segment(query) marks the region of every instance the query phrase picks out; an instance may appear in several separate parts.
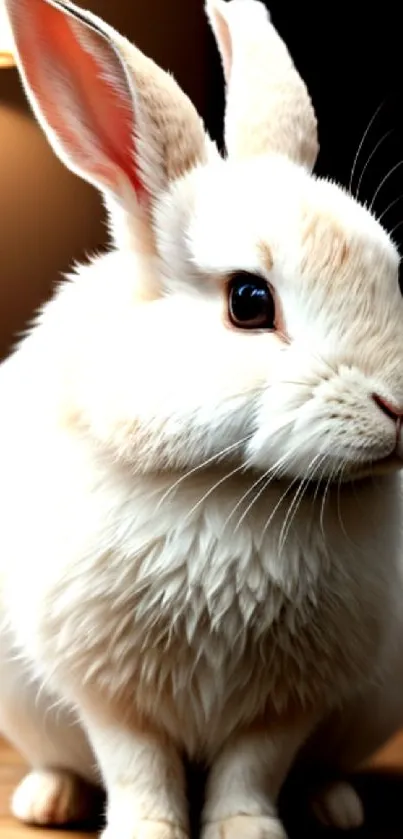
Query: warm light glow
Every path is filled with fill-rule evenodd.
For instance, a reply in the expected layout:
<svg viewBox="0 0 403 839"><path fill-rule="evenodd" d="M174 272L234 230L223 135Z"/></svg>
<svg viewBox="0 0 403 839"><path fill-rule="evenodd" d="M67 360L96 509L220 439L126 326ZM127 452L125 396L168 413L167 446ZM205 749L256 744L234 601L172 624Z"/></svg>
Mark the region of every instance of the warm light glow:
<svg viewBox="0 0 403 839"><path fill-rule="evenodd" d="M0 0L0 68L9 67L14 65L13 48L13 39L7 15L4 6L3 0Z"/></svg>

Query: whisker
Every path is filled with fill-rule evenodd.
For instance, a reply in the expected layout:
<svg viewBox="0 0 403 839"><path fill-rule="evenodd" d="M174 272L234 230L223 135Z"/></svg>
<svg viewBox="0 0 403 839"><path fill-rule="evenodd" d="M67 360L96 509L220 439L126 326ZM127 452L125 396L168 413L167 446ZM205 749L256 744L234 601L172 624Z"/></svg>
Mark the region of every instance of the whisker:
<svg viewBox="0 0 403 839"><path fill-rule="evenodd" d="M346 458L342 464L339 475L337 490L337 516L342 532L345 537L347 542L351 545L355 547L354 543L349 536L347 532L342 518L341 509L341 501L340 497L342 480L348 463L348 458Z"/></svg>
<svg viewBox="0 0 403 839"><path fill-rule="evenodd" d="M208 497L226 481L230 478L242 471L245 471L246 467L244 463L242 463L225 475L218 480L210 487L207 490L203 495L193 506L186 514L183 520L185 523L193 514L204 502Z"/></svg>
<svg viewBox="0 0 403 839"><path fill-rule="evenodd" d="M286 497L289 492L295 484L300 482L301 479L297 476L291 483L287 485L286 489L278 500L266 522L262 532L262 537L266 533L268 529L283 501Z"/></svg>
<svg viewBox="0 0 403 839"><path fill-rule="evenodd" d="M355 197L359 200L359 195L362 184L363 179L366 172L371 161L379 148L389 136L393 133L393 128L385 133L382 137L376 144L373 150L370 155L369 155L360 175L355 193Z"/></svg>
<svg viewBox="0 0 403 839"><path fill-rule="evenodd" d="M323 454L319 467L324 463L325 465L318 479L317 478L317 482L313 498L313 501L316 502L318 497L319 491L322 488L323 484L323 480L326 473L327 466L326 465L327 455Z"/></svg>
<svg viewBox="0 0 403 839"><path fill-rule="evenodd" d="M240 526L257 500L258 500L271 482L272 466L262 474L248 489L240 498L234 506L231 512L224 523L224 529L225 529L230 520L242 504L259 484L263 481L263 485L262 486L252 500L248 505L240 517L234 529L235 532Z"/></svg>
<svg viewBox="0 0 403 839"><path fill-rule="evenodd" d="M292 501L289 507L282 526L279 539L279 553L281 554L286 542L293 522L301 505L304 495L318 468L322 464L323 456L319 453L313 457L307 469L308 475L301 480L300 484L295 493ZM319 465L315 466L315 465L319 459Z"/></svg>
<svg viewBox="0 0 403 839"><path fill-rule="evenodd" d="M301 502L308 483L306 479L301 479L299 484L295 492L286 514L280 533L278 543L278 549L279 555L281 555L285 546L290 530L296 514Z"/></svg>
<svg viewBox="0 0 403 839"><path fill-rule="evenodd" d="M320 515L320 526L322 534L324 541L326 541L326 537L324 523L325 506L327 497L330 491L331 486L337 473L339 466L335 466L331 471L325 486L325 489L322 498L321 508Z"/></svg>
<svg viewBox="0 0 403 839"><path fill-rule="evenodd" d="M280 468L294 452L297 448L293 448L291 452L287 452L281 457L252 484L236 503L224 524L224 530L225 528L236 511L241 506L243 502L256 487L260 482L264 480L264 484L243 513L240 518L236 526L235 530L238 529L253 505L268 487L273 480L277 477Z"/></svg>
<svg viewBox="0 0 403 839"><path fill-rule="evenodd" d="M159 500L156 509L157 512L166 499L183 481L212 463L217 462L225 455L250 439L253 435L249 434L234 443L224 448L184 474L179 477L166 491Z"/></svg>
<svg viewBox="0 0 403 839"><path fill-rule="evenodd" d="M369 122L365 130L359 145L354 159L348 186L348 190L352 195L352 185L360 154L366 139L373 124L384 104L384 99L374 113Z"/></svg>
<svg viewBox="0 0 403 839"><path fill-rule="evenodd" d="M296 505L298 505L298 500L304 486L305 479L300 478L296 489L288 508L281 528L278 540L278 552L279 556L282 554L289 531L288 523L291 523L294 517L293 512Z"/></svg>
<svg viewBox="0 0 403 839"><path fill-rule="evenodd" d="M372 210L374 206L377 197L380 191L384 185L396 170L403 165L403 160L401 160L392 167L384 177L377 188L372 199L369 209Z"/></svg>
<svg viewBox="0 0 403 839"><path fill-rule="evenodd" d="M400 195L392 201L391 201L387 207L377 218L379 224L384 217L393 207L394 206L403 199L403 195Z"/></svg>
<svg viewBox="0 0 403 839"><path fill-rule="evenodd" d="M238 529L254 505L265 491L267 490L270 485L279 475L281 471L279 467L286 461L286 456L283 456L277 463L262 476L266 478L264 484L246 508L237 523L235 530ZM242 502L247 494L245 494L240 501ZM239 503L235 506L238 507ZM234 507L233 513L235 511Z"/></svg>
<svg viewBox="0 0 403 839"><path fill-rule="evenodd" d="M329 494L331 484L332 484L334 475L336 471L334 467L330 473L326 482L322 497L322 502L320 508L320 528L324 539L326 542L325 525L325 513L326 501Z"/></svg>
<svg viewBox="0 0 403 839"><path fill-rule="evenodd" d="M295 447L289 452L288 452L276 461L273 467L264 474L268 476L259 492L242 516L240 521L243 521L250 509L262 494L277 477L281 476L281 467L285 465L297 448ZM275 507L272 514L266 522L262 532L263 537L271 522L272 518L281 502L282 498L286 495L289 489L295 482L296 478L291 484L287 486L280 500ZM236 506L226 521L229 521L235 510L240 505L238 501ZM238 522L237 526L239 528L240 522ZM240 501L244 500L244 496Z"/></svg>
<svg viewBox="0 0 403 839"><path fill-rule="evenodd" d="M393 227L391 231L389 231L389 236L392 237L396 231L398 229L402 226L403 222L403 219L402 219Z"/></svg>

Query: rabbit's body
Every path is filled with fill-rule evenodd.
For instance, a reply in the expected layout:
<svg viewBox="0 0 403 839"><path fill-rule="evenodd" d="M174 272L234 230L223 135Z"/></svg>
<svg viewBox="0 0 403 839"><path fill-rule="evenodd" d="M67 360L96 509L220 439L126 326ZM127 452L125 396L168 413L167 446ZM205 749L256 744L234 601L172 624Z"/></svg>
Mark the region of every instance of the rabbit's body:
<svg viewBox="0 0 403 839"><path fill-rule="evenodd" d="M123 468L106 463L63 430L45 427L21 441L7 485L8 509L20 507L25 513L16 533L14 516L2 526L1 554L6 560L6 600L18 642L68 698L69 688L96 703L97 695L105 695L128 716L132 714L166 731L189 755L211 759L232 732L259 719L276 721L276 713L310 713L312 709L331 708L379 675L396 617L396 597L401 571L395 549L398 518L389 484L397 479L385 479L354 498L354 488L340 500L332 489L323 514L321 497L312 501L313 489L300 505L279 558L278 546L284 523L280 502L285 485L266 490L237 528L243 507L230 518L234 508L253 483L255 476L226 478L229 470L190 476L173 492L168 492L176 477L140 477ZM54 453L45 464L42 453L45 444ZM264 527L277 504L279 509L263 536ZM36 428L35 410L30 409L30 429ZM385 544L384 520L388 521L389 543ZM2 452L2 463L12 455ZM27 564L27 555L38 559ZM62 471L63 483L56 481Z"/></svg>
<svg viewBox="0 0 403 839"><path fill-rule="evenodd" d="M108 795L106 839L175 839L189 830L182 755L204 761L211 770L203 816L205 839L272 839L284 835L276 810L277 793L298 758L335 769L352 767L391 734L403 717L397 702L403 679L401 592L402 580L401 490L403 393L402 300L398 283L399 256L389 236L366 210L334 185L310 176L317 150L316 123L308 95L262 5L251 0L209 0L209 13L221 51L227 82L226 137L229 159L223 160L205 134L198 116L175 83L101 21L61 0L6 0L16 38L20 71L37 116L63 162L106 193L115 247L64 282L18 349L1 369L0 474L0 568L3 627L0 643L0 726L42 774L31 774L17 792L13 810L23 818L50 823L83 813L75 782L65 769L93 782L99 773ZM325 800L329 820L353 826L363 818L359 798L343 786ZM261 114L244 78L246 72L262 98Z"/></svg>
<svg viewBox="0 0 403 839"><path fill-rule="evenodd" d="M4 613L10 619L18 646L25 650L37 671L69 702L69 687L96 703L97 695L107 695L123 714L136 716L165 731L189 756L211 760L234 730L260 720L276 726L282 713L318 713L318 719L381 678L388 648L400 629L399 592L401 580L399 479L394 474L369 481L358 495L355 485L329 487L326 504L314 484L301 499L293 519L284 517L296 492L283 481L271 485L251 504L261 488L255 473L243 474L233 463L224 469L205 468L192 474L142 475L105 457L89 440L82 440L60 405L55 378L55 354L47 350L47 337L57 331L57 299L36 331L2 369L4 402L1 458L8 511L0 532ZM32 388L38 397L42 385L48 397L47 415L31 401ZM49 369L49 380L36 381L37 369ZM24 387L18 393L14 366ZM19 443L13 448L7 426ZM70 285L61 293L75 295ZM75 326L65 321L66 333ZM16 528L17 510L23 511Z"/></svg>
<svg viewBox="0 0 403 839"><path fill-rule="evenodd" d="M403 667L395 667L395 652L403 630L400 611L401 559L397 551L400 510L395 476L369 483L364 491L330 489L325 509L313 488L297 510L279 563L277 546L284 523L280 502L285 486L271 487L261 496L236 530L239 508L233 526L223 526L255 478L211 471L185 479L169 494L174 479L133 476L128 469L105 463L62 428L41 427L41 417L29 405L30 434L20 437L18 451L2 447L2 463L13 462L7 483L8 508L25 510L16 532L14 516L3 522L1 538L3 615L10 620L12 632L4 625L0 642L0 668L3 696L0 725L35 765L62 766L95 783L98 777L96 761L84 735L69 708L69 692L96 707L98 694L107 698L117 713L166 733L187 755L211 763L232 733L254 724L266 731L277 728L285 713L293 718L312 714L319 732L309 750L309 765L352 768L392 734L401 721L400 695L403 684ZM330 724L331 712L340 705L343 715ZM43 462L43 444L51 452L54 443L54 456ZM278 511L263 536L264 527L278 504ZM11 422L16 416L10 396ZM23 648L27 658L15 656ZM56 479L62 469L63 485Z"/></svg>
<svg viewBox="0 0 403 839"><path fill-rule="evenodd" d="M401 578L399 477L394 474L367 480L358 495L355 484L327 488L326 502L314 483L296 503L295 515L286 516L297 491L290 480L272 482L263 492L259 472L244 470L234 454L230 465L155 475L138 472L129 464L117 462L81 431L74 408L83 378L91 371L71 366L70 337L72 333L80 359L90 322L94 353L113 353L112 312L101 305L103 295L108 303L120 256L106 256L104 288L99 262L78 272L77 278L63 286L15 355L3 366L1 381L3 400L1 459L6 516L0 532L4 601L19 644L65 696L83 691L91 702L104 693L127 714L132 713L166 731L189 755L211 759L232 732L259 719L275 720L278 713L323 713L378 678L398 620ZM133 360L140 357L142 336L136 328L144 316L141 303L132 305ZM100 312L88 312L95 281ZM130 292L122 279L116 297ZM107 323L110 329L107 343L103 340Z"/></svg>

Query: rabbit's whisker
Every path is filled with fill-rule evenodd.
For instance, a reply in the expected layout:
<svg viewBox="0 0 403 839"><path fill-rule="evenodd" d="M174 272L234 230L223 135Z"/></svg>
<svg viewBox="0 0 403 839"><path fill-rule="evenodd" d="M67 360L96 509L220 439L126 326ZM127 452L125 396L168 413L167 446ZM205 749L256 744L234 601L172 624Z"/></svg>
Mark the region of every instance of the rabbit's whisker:
<svg viewBox="0 0 403 839"><path fill-rule="evenodd" d="M246 469L245 463L242 463L232 470L224 475L211 486L207 490L198 500L191 508L186 514L183 521L187 521L194 513L204 502L208 497L230 478Z"/></svg>
<svg viewBox="0 0 403 839"><path fill-rule="evenodd" d="M396 231L397 230L401 227L403 223L403 219L402 219L393 227L391 231L389 231L389 235L392 237Z"/></svg>
<svg viewBox="0 0 403 839"><path fill-rule="evenodd" d="M344 474L348 463L347 457L340 468L339 478L337 486L337 493L336 497L337 509L337 516L342 532L345 537L347 542L355 548L357 548L356 544L352 541L350 536L348 534L343 521L341 509L341 487Z"/></svg>
<svg viewBox="0 0 403 839"><path fill-rule="evenodd" d="M328 498L331 486L338 471L339 467L335 466L331 471L326 482L324 490L322 497L321 505L320 518L320 526L322 534L324 541L326 541L325 526L325 510L326 502Z"/></svg>
<svg viewBox="0 0 403 839"><path fill-rule="evenodd" d="M237 531L255 504L268 488L278 474L278 470L271 467L259 479L264 481L264 483L253 497L240 517L236 525L234 530ZM257 487L259 481L256 481L250 488L239 500L233 509L225 524L227 524L236 511L247 497L251 491Z"/></svg>
<svg viewBox="0 0 403 839"><path fill-rule="evenodd" d="M281 554L286 542L292 525L307 489L324 460L325 456L319 453L313 457L308 467L306 478L300 480L300 484L296 491L290 504L281 529L279 540L279 554Z"/></svg>
<svg viewBox="0 0 403 839"><path fill-rule="evenodd" d="M399 195L399 196L389 203L385 210L377 217L378 222L380 223L381 221L388 212L397 204L403 199L403 195Z"/></svg>
<svg viewBox="0 0 403 839"><path fill-rule="evenodd" d="M235 526L234 533L238 528L254 504L263 493L270 483L268 479L274 469L271 467L257 478L238 500L232 509L230 513L224 522L223 531L225 530L231 519L242 504L255 489L263 482L262 485L258 491L253 497L251 502L247 505L246 509Z"/></svg>
<svg viewBox="0 0 403 839"><path fill-rule="evenodd" d="M324 480L324 476L326 473L326 464L327 456L323 455L322 459L318 467L318 471L323 464L325 464L323 469L322 469L320 474L317 479L316 484L315 490L313 496L313 502L316 502L320 491L323 486Z"/></svg>
<svg viewBox="0 0 403 839"><path fill-rule="evenodd" d="M234 443L222 449L182 475L172 484L169 487L159 500L156 508L157 512L161 506L170 494L185 481L190 477L203 469L209 465L218 463L220 459L230 452L234 450L250 439L252 435L248 434Z"/></svg>
<svg viewBox="0 0 403 839"><path fill-rule="evenodd" d="M363 179L370 163L373 158L380 147L385 141L392 133L393 129L388 130L376 144L373 150L369 155L360 175L355 193L356 200L359 200L360 189L361 189Z"/></svg>
<svg viewBox="0 0 403 839"><path fill-rule="evenodd" d="M359 158L364 144L367 137L376 118L384 105L384 101L382 101L372 116L364 132L360 142L354 159L348 186L348 190L352 195L352 186L354 177L358 163Z"/></svg>
<svg viewBox="0 0 403 839"><path fill-rule="evenodd" d="M235 527L235 531L239 528L242 523L254 505L275 479L278 478L281 473L281 467L285 465L297 448L294 448L278 459L273 466L268 469L240 498L224 524L226 525L243 502L258 485L260 481L264 480L263 486L259 490L248 505L240 517Z"/></svg>
<svg viewBox="0 0 403 839"><path fill-rule="evenodd" d="M269 528L274 518L282 503L288 494L295 484L300 482L301 478L297 477L288 485L278 500L266 522L262 532L263 537Z"/></svg>
<svg viewBox="0 0 403 839"><path fill-rule="evenodd" d="M393 166L387 173L381 181L376 190L372 199L369 209L372 210L374 206L376 200L382 188L392 175L395 171L403 165L403 160L401 160Z"/></svg>

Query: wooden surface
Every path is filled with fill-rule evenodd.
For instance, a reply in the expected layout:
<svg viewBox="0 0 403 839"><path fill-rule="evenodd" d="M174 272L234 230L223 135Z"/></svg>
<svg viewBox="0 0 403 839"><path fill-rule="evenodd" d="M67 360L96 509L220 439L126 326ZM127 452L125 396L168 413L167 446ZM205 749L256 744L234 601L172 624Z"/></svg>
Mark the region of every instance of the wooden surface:
<svg viewBox="0 0 403 839"><path fill-rule="evenodd" d="M80 832L72 832L57 830L44 830L25 827L12 818L9 809L9 802L12 791L25 774L25 769L18 755L0 738L0 839L43 839L79 839L95 839L97 833Z"/></svg>
<svg viewBox="0 0 403 839"><path fill-rule="evenodd" d="M369 816L367 829L350 834L325 832L324 839L333 839L336 835L341 839L349 834L359 839L402 839L403 835L403 732L374 761L368 772L363 774L356 780L362 791ZM13 819L9 812L9 801L12 790L22 777L25 770L21 760L11 748L0 739L0 839L74 839L95 839L96 833L78 831L74 833L62 830L41 830L22 826ZM304 829L298 817L297 824L292 831L292 839L312 838L316 831Z"/></svg>

